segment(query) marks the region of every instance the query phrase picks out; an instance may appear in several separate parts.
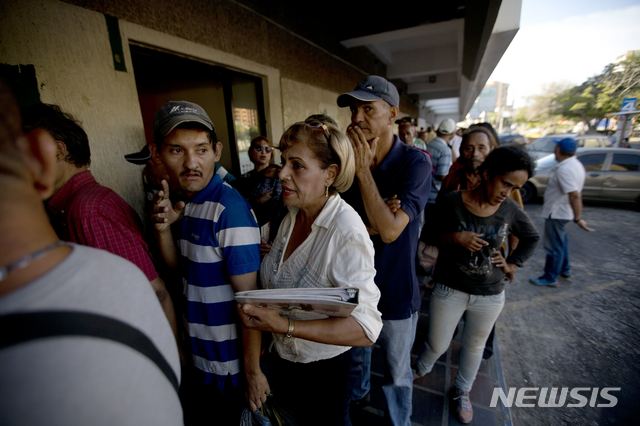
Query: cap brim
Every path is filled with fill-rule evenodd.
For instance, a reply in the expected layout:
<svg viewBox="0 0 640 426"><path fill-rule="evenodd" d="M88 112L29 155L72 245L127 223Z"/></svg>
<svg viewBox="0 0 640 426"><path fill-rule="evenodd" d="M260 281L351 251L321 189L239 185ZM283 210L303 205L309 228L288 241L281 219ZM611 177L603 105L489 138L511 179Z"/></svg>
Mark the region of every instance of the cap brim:
<svg viewBox="0 0 640 426"><path fill-rule="evenodd" d="M125 160L133 164L142 165L146 164L151 158L151 152L146 144L139 152L127 154L124 156Z"/></svg>
<svg viewBox="0 0 640 426"><path fill-rule="evenodd" d="M338 97L337 101L338 107L346 107L351 104L353 99L360 101L369 102L377 100L383 100L382 98L375 95L369 92L358 90L354 90L354 91L342 94Z"/></svg>

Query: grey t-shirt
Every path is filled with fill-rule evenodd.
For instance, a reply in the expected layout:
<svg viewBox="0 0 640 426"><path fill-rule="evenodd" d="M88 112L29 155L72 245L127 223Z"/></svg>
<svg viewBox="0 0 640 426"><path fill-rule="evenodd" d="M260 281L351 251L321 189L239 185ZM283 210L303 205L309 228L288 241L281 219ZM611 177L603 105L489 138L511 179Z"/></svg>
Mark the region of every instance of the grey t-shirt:
<svg viewBox="0 0 640 426"><path fill-rule="evenodd" d="M508 197L493 215L486 217L479 217L467 210L462 200L462 192L454 192L439 198L436 210L438 227L441 233L469 231L480 234L489 244L479 251L473 252L461 246L446 244L440 244L437 263L435 267L434 280L447 286L473 295L492 295L501 293L505 288L503 269L494 266L490 259L494 250L500 250L508 235L512 234L519 238L518 247L506 257L507 262L520 266L531 256L539 239L539 235L527 214Z"/></svg>
<svg viewBox="0 0 640 426"><path fill-rule="evenodd" d="M128 346L105 339L77 336L35 340L0 350L0 425L179 425L183 423L181 405L175 390L156 365L146 357ZM166 359L179 379L180 373L178 353L174 337L149 282L141 271L128 261L104 251L73 244L72 254L46 274L14 292L0 298L0 314L49 310L73 310L104 315L125 322L147 335Z"/></svg>

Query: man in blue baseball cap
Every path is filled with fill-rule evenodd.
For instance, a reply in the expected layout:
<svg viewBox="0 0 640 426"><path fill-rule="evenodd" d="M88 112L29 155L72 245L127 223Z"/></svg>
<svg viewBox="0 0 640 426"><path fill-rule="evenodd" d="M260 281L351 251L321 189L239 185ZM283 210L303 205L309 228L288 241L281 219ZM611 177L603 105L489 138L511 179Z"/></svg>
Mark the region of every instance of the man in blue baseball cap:
<svg viewBox="0 0 640 426"><path fill-rule="evenodd" d="M557 138L554 153L558 163L551 173L544 196L543 215L545 219L544 246L546 257L543 275L536 278L530 278L530 283L539 286L556 286L558 277L568 279L571 275L568 247L568 237L564 226L571 220L584 230L593 231L582 217L583 206L581 196L585 180L585 169L575 156L577 148L577 142L573 137Z"/></svg>
<svg viewBox="0 0 640 426"><path fill-rule="evenodd" d="M383 389L386 401L386 413L392 424L406 426L411 424L413 378L410 353L414 338L421 299L415 270L415 262L421 215L428 198L431 185L431 162L428 155L402 142L393 132L393 126L399 112L399 95L395 86L383 77L372 75L360 81L352 91L339 95L337 102L340 107L349 107L351 111L351 124L346 131L354 148L356 163L356 178L351 188L343 194L344 198L359 214L368 228L375 250L376 283L382 292L378 308L383 316L383 328L378 341L382 348L385 365L385 375ZM400 200L401 206L398 210L391 210L384 201L395 197ZM369 357L371 352L362 355Z"/></svg>

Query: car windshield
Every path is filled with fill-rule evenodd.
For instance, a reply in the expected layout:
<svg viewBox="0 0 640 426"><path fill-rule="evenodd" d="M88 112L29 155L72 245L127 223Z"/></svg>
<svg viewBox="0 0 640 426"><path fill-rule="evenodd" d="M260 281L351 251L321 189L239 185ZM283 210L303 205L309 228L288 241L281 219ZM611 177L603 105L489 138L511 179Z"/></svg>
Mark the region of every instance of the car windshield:
<svg viewBox="0 0 640 426"><path fill-rule="evenodd" d="M529 149L534 151L553 152L555 145L555 138L547 137L542 138L538 139L531 143L528 147Z"/></svg>

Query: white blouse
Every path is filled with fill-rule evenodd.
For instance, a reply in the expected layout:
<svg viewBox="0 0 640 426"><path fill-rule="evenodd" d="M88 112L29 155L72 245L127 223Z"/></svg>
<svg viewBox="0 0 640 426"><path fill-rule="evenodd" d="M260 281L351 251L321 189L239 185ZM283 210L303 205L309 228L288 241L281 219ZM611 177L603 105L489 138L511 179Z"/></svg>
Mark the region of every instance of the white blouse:
<svg viewBox="0 0 640 426"><path fill-rule="evenodd" d="M382 328L381 313L376 309L381 294L374 281L375 272L374 263L374 248L363 222L353 208L336 194L330 197L312 225L310 234L283 263L282 259L294 226L297 209L292 208L283 220L270 252L265 256L261 266L261 282L264 288L354 287L359 289L358 305L350 315L360 324L369 339L375 343ZM274 342L279 355L284 359L294 362L305 363L332 358L346 351L351 347L325 344L297 338L288 338L280 334L274 334Z"/></svg>

